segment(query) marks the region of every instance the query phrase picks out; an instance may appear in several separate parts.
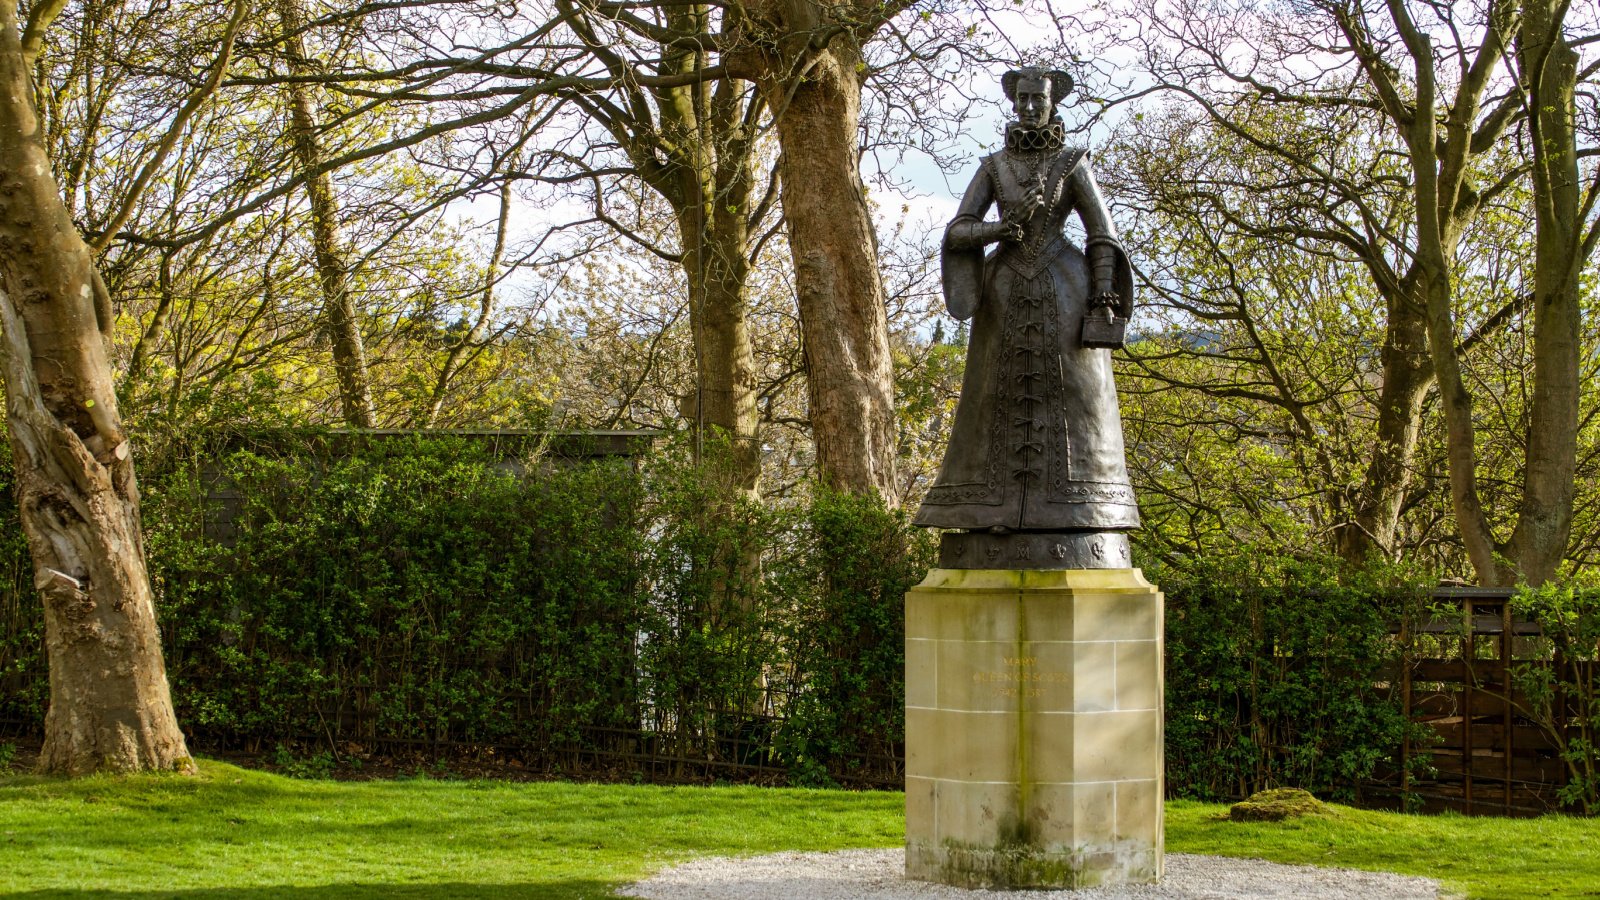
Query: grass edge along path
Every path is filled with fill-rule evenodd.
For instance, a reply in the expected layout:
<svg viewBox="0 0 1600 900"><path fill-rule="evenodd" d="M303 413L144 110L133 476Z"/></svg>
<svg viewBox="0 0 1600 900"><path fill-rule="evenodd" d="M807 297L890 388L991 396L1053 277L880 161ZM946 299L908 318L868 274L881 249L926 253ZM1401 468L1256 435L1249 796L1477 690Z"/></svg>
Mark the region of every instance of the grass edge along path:
<svg viewBox="0 0 1600 900"><path fill-rule="evenodd" d="M199 777L149 776L62 781L0 775L0 892L28 897L149 898L515 897L566 900L600 898L652 871L688 857L897 846L903 841L902 794L740 787L721 788L414 780L371 782L301 781L204 760ZM1168 851L1265 858L1281 862L1390 871L1438 878L1454 891L1476 898L1600 897L1600 822L1556 817L1528 821L1410 816L1333 807L1329 816L1286 823L1240 824L1220 819L1225 807L1179 801L1167 805Z"/></svg>
<svg viewBox="0 0 1600 900"><path fill-rule="evenodd" d="M1531 819L1400 814L1327 804L1326 814L1275 823L1239 823L1226 820L1227 806L1173 800L1166 805L1166 849L1170 852L1266 859L1279 863L1360 869L1421 876L1440 880L1447 896L1505 900L1533 898L1600 898L1600 820L1554 815Z"/></svg>

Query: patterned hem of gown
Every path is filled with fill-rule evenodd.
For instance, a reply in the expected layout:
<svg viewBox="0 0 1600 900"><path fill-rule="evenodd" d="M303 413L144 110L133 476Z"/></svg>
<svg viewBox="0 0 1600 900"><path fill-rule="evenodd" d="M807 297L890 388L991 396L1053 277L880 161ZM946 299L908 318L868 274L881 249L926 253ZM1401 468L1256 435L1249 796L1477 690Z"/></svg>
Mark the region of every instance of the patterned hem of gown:
<svg viewBox="0 0 1600 900"><path fill-rule="evenodd" d="M1006 502L1005 491L983 482L966 482L962 483L936 485L929 490L924 499L924 505L946 506L963 505L976 505L990 507L1002 505Z"/></svg>
<svg viewBox="0 0 1600 900"><path fill-rule="evenodd" d="M1138 529L1141 523L1138 507L1132 504L1090 503L1052 504L1048 509L1034 509L1025 517L1014 506L1003 508L975 505L922 505L911 521L917 527L940 528L985 531L997 528L1014 531L1068 532L1109 530L1122 531Z"/></svg>
<svg viewBox="0 0 1600 900"><path fill-rule="evenodd" d="M993 534L978 532L948 532L941 536L938 567L948 569L1002 569L1047 570L1120 569L1132 567L1128 534L1118 531L1091 531L1087 532L1015 532L1004 534Z"/></svg>
<svg viewBox="0 0 1600 900"><path fill-rule="evenodd" d="M1114 482L1064 481L1050 486L1040 502L1052 504L1095 504L1137 506L1136 497L1130 484ZM1011 492L980 482L937 484L929 490L923 501L923 506L955 506L966 505L992 507L1016 503Z"/></svg>
<svg viewBox="0 0 1600 900"><path fill-rule="evenodd" d="M1045 493L1044 502L1052 504L1073 504L1090 503L1120 505L1136 505L1136 498L1131 485L1124 483L1102 482L1066 481L1051 486Z"/></svg>

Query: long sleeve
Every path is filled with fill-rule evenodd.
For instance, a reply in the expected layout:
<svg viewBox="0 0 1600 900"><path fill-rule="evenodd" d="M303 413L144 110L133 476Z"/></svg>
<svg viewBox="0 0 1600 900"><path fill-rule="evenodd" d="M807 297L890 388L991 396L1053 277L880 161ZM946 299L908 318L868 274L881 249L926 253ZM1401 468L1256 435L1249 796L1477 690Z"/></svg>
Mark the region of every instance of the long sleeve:
<svg viewBox="0 0 1600 900"><path fill-rule="evenodd" d="M1094 178L1087 153L1084 159L1072 172L1072 188L1074 195L1074 205L1078 212L1086 233L1086 253L1091 269L1091 296L1101 296L1114 292L1118 259L1121 252L1121 245L1107 207Z"/></svg>
<svg viewBox="0 0 1600 900"><path fill-rule="evenodd" d="M1092 242L1098 239L1106 239L1114 243L1119 243L1115 227L1110 218L1108 209L1094 177L1090 165L1090 156L1086 153L1083 160L1076 165L1071 175L1071 186L1074 196L1074 205L1079 214L1088 239Z"/></svg>
<svg viewBox="0 0 1600 900"><path fill-rule="evenodd" d="M981 250L986 244L994 242L998 237L994 233L994 224L985 222L984 218L995 199L995 191L987 166L981 165L962 198L956 216L947 227L944 239L944 248L948 251Z"/></svg>
<svg viewBox="0 0 1600 900"><path fill-rule="evenodd" d="M956 216L946 228L941 255L942 285L947 311L954 317L963 321L972 317L981 300L984 265L984 246L998 239L999 224L985 222L984 217L995 201L995 189L987 166L981 166L961 200Z"/></svg>

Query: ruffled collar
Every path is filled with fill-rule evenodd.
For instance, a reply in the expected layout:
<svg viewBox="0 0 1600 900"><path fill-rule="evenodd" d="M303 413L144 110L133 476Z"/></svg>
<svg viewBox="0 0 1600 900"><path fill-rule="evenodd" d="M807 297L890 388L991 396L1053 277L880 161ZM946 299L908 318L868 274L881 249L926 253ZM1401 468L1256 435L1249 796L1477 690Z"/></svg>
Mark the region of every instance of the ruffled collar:
<svg viewBox="0 0 1600 900"><path fill-rule="evenodd" d="M1009 151L1022 153L1059 150L1065 145L1065 132L1063 123L1059 119L1053 118L1049 122L1039 128L1028 128L1017 122L1012 122L1007 125L1005 136L1005 148Z"/></svg>

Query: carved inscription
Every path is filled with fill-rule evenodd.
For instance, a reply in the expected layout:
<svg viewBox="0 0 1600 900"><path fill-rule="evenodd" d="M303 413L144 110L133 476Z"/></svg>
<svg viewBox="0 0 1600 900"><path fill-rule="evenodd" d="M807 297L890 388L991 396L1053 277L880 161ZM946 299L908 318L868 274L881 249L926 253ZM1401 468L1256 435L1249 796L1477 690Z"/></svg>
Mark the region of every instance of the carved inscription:
<svg viewBox="0 0 1600 900"><path fill-rule="evenodd" d="M989 686L991 696L1014 698L1018 697L1039 698L1045 696L1045 692L1053 686L1062 686L1070 683L1067 672L1041 670L1036 656L1008 656L1003 658L1004 669L998 670L980 670L973 673L974 684Z"/></svg>

